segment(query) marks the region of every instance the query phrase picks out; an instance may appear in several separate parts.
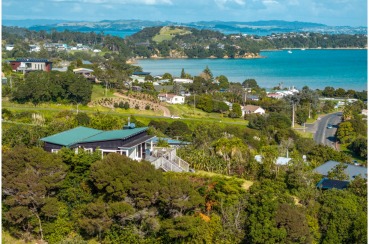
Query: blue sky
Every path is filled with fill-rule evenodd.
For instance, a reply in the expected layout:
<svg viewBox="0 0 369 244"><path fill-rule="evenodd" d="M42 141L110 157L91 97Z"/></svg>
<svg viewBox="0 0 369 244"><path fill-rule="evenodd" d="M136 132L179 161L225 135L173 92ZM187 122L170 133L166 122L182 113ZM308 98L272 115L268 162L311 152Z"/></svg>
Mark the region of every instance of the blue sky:
<svg viewBox="0 0 369 244"><path fill-rule="evenodd" d="M157 20L165 21L188 22L204 20L241 21L274 20L300 21L320 23L333 26L341 26L345 25L354 26L367 26L367 0L33 0L2 0L2 19L48 19L81 20L92 21L126 19Z"/></svg>

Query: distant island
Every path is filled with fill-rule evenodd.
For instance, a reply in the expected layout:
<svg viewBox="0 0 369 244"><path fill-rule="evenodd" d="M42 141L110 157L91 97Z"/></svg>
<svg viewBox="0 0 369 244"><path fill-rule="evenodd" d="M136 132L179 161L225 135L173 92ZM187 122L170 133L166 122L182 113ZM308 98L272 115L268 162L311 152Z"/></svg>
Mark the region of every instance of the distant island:
<svg viewBox="0 0 369 244"><path fill-rule="evenodd" d="M274 33L305 32L309 32L329 34L367 34L367 27L333 26L328 26L323 24L317 23L293 21L271 20L243 22L237 21L201 21L184 23L182 22L160 21L136 20L105 20L92 22L90 21L76 21L58 20L42 19L12 20L3 19L2 24L6 26L15 26L28 28L31 30L44 30L48 31L53 30L62 31L67 30L71 31L92 32L130 32L135 33L147 27L168 26L180 26L199 29L200 30L205 29L217 31L227 34L236 33L264 36Z"/></svg>
<svg viewBox="0 0 369 244"><path fill-rule="evenodd" d="M290 33L277 33L265 36L242 34L225 34L218 31L180 26L165 26L147 27L132 35L124 38L93 32L74 32L67 30L60 32L54 29L48 32L44 30L38 31L34 31L24 28L3 26L3 39L10 45L18 42L26 37L28 41L27 45L39 45L40 42L46 42L63 43L63 50L68 51L68 47L74 46L78 43L89 46L92 49L101 50L105 52L120 52L128 60L152 58L260 58L260 50L284 49L297 48L301 49L350 48L367 48L367 38L365 34L357 34L353 35L347 34L326 34L310 32ZM58 51L63 51L59 47Z"/></svg>

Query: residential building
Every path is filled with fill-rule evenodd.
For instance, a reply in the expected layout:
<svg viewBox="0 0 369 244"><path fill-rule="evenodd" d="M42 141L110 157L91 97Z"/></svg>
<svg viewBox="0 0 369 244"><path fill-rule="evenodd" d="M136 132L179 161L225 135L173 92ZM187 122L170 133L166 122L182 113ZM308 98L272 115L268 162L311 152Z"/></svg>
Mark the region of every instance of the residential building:
<svg viewBox="0 0 369 244"><path fill-rule="evenodd" d="M48 72L52 70L52 62L45 59L25 58L22 58L18 59L9 61L13 71L22 72L24 73L34 71L44 71Z"/></svg>
<svg viewBox="0 0 369 244"><path fill-rule="evenodd" d="M98 130L81 126L47 137L41 139L44 143L44 150L51 152L56 152L65 147L73 149L81 149L92 152L97 150L101 151L103 157L112 152L127 156L135 160L145 159L146 149L152 149L152 138L154 137L147 134L147 127L139 128L106 131Z"/></svg>
<svg viewBox="0 0 369 244"><path fill-rule="evenodd" d="M259 101L259 96L255 95L247 95L247 98L246 96L247 100L258 101Z"/></svg>
<svg viewBox="0 0 369 244"><path fill-rule="evenodd" d="M75 74L79 74L84 76L87 79L91 81L96 81L96 77L93 74L94 71L92 69L82 68L76 68L78 69L73 69L73 73Z"/></svg>
<svg viewBox="0 0 369 244"><path fill-rule="evenodd" d="M278 165L287 165L292 159L293 158L285 157L279 157L275 160L275 164ZM262 156L260 155L255 155L255 157L254 157L257 162L262 163Z"/></svg>
<svg viewBox="0 0 369 244"><path fill-rule="evenodd" d="M153 140L153 145L156 146L158 144L159 140L162 140L168 143L169 146L174 148L177 147L188 145L191 143L189 142L183 141L170 138L159 137L155 137Z"/></svg>
<svg viewBox="0 0 369 244"><path fill-rule="evenodd" d="M8 51L12 51L14 49L14 45L13 44L9 44L5 46L5 50Z"/></svg>
<svg viewBox="0 0 369 244"><path fill-rule="evenodd" d="M151 72L133 72L133 75L141 76L145 76L150 75Z"/></svg>
<svg viewBox="0 0 369 244"><path fill-rule="evenodd" d="M130 77L134 83L135 82L137 81L139 83L145 83L146 81L145 82L145 77L140 76L136 75L131 75Z"/></svg>
<svg viewBox="0 0 369 244"><path fill-rule="evenodd" d="M265 114L265 110L262 107L253 105L246 105L241 107L242 112L242 116L244 116L246 114L258 114L262 115Z"/></svg>
<svg viewBox="0 0 369 244"><path fill-rule="evenodd" d="M344 163L345 168L346 167L344 171L345 173L349 178L347 179L350 181L354 179L356 177L360 175L362 178L367 179L367 168L365 167L348 164ZM315 172L320 174L324 176L328 176L328 172L332 170L335 167L340 164L340 162L334 161L327 161L327 162L319 166L313 170Z"/></svg>
<svg viewBox="0 0 369 244"><path fill-rule="evenodd" d="M44 142L43 150L56 153L63 147L74 149L77 154L81 150L92 152L97 151L101 152L102 159L103 157L110 153L117 153L138 161L147 160L157 168L166 171L189 172L189 164L177 156L175 148L153 148L153 141L155 137L147 134L148 127L135 128L134 123L130 123L121 130L116 130L104 131L80 126L69 130L40 139L40 140Z"/></svg>
<svg viewBox="0 0 369 244"><path fill-rule="evenodd" d="M158 95L159 100L163 102L166 102L172 104L184 104L185 100L185 98L186 97L173 94L162 93Z"/></svg>
<svg viewBox="0 0 369 244"><path fill-rule="evenodd" d="M29 45L30 49L29 51L32 52L39 52L41 50L40 47L41 46L35 45Z"/></svg>
<svg viewBox="0 0 369 244"><path fill-rule="evenodd" d="M193 83L193 80L190 79L176 78L173 80L173 82L178 83L185 83L186 84Z"/></svg>
<svg viewBox="0 0 369 244"><path fill-rule="evenodd" d="M325 177L320 181L318 182L316 186L318 189L327 190L335 188L336 189L343 189L347 188L350 182L349 181L335 180L329 179Z"/></svg>

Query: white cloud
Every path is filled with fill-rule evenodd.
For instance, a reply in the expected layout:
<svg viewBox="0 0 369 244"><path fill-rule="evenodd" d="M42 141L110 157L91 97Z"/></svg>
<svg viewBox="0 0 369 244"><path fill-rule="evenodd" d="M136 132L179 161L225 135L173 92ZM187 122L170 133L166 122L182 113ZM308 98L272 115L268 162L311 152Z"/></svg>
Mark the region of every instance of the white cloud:
<svg viewBox="0 0 369 244"><path fill-rule="evenodd" d="M275 0L263 0L263 2L262 0L263 4L268 5L275 4L279 4L279 2Z"/></svg>
<svg viewBox="0 0 369 244"><path fill-rule="evenodd" d="M74 2L78 3L95 4L135 4L154 5L167 4L171 5L173 1L169 0L50 0L53 2Z"/></svg>
<svg viewBox="0 0 369 244"><path fill-rule="evenodd" d="M246 4L245 0L215 0L215 3L219 8L224 9L228 7L228 6L233 4L233 5L235 4L241 6L245 6Z"/></svg>

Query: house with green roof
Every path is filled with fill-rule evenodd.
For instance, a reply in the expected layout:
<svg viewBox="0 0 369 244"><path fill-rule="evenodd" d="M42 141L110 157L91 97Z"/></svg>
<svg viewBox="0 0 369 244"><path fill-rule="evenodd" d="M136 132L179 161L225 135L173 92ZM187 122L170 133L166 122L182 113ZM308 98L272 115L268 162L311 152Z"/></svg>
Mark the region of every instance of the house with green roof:
<svg viewBox="0 0 369 244"><path fill-rule="evenodd" d="M54 153L56 153L63 147L75 149L77 154L79 150L84 150L89 152L93 152L98 150L101 152L102 158L110 153L118 153L137 161L146 160L148 161L158 169L161 169L165 171L186 172L190 172L189 164L176 155L176 148L154 148L153 145L157 140L155 136L148 135L147 131L148 127L135 128L134 123L130 123L121 130L114 130L106 131L89 128L81 126L43 138L39 139L44 142L44 150Z"/></svg>
<svg viewBox="0 0 369 244"><path fill-rule="evenodd" d="M154 136L148 135L147 132L148 127L137 128L127 127L128 129L104 131L81 126L56 134L40 139L44 142L44 150L51 152L56 152L65 147L73 149L81 149L92 152L98 150L102 152L102 157L109 153L118 153L122 155L125 155L135 160L141 160L145 158L146 154L152 151Z"/></svg>

